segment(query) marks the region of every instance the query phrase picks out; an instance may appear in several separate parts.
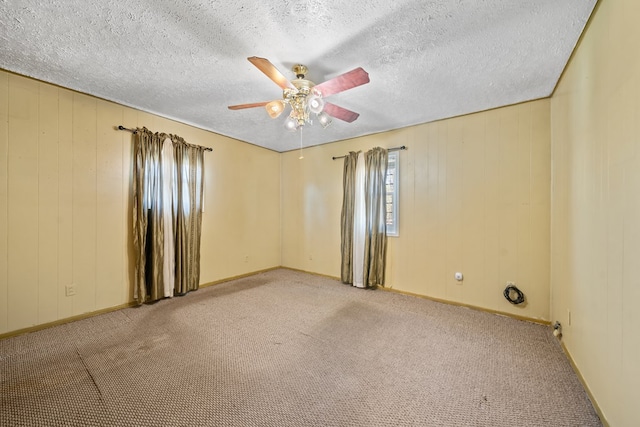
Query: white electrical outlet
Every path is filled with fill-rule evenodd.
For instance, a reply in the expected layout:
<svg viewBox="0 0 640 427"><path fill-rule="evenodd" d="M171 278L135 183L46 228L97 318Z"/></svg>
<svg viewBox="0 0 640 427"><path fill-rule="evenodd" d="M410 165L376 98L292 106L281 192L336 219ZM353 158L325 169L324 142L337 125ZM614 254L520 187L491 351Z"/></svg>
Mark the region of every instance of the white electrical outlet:
<svg viewBox="0 0 640 427"><path fill-rule="evenodd" d="M65 295L68 296L72 296L76 295L76 289L75 285L71 284L72 285L67 285L65 288Z"/></svg>

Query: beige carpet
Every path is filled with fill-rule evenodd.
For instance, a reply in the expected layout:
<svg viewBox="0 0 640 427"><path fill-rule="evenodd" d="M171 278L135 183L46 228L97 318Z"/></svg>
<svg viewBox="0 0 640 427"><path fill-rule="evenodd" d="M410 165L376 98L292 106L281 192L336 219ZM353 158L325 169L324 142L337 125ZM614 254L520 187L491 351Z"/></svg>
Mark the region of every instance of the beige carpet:
<svg viewBox="0 0 640 427"><path fill-rule="evenodd" d="M600 421L549 327L387 292L355 289L333 280L286 270L277 270L207 288L184 296L136 308L127 309L0 341L0 426L525 426L600 426Z"/></svg>

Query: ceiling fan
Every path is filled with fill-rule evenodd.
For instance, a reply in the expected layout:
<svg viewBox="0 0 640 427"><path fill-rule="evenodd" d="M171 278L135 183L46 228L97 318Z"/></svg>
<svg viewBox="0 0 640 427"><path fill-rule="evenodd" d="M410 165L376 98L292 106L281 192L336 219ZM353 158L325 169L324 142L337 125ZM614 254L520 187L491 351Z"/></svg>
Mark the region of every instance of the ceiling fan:
<svg viewBox="0 0 640 427"><path fill-rule="evenodd" d="M370 82L368 73L360 67L316 85L312 81L305 79L308 67L298 64L292 67L297 79L290 81L267 59L253 56L248 58L249 61L279 86L283 89L282 99L271 101L227 106L232 110L237 110L264 106L271 118L276 118L283 112L287 104L291 106L291 111L284 125L287 130L294 131L311 122L310 113L315 113L320 124L324 127L329 126L332 117L351 123L357 119L360 114L325 101L326 97Z"/></svg>

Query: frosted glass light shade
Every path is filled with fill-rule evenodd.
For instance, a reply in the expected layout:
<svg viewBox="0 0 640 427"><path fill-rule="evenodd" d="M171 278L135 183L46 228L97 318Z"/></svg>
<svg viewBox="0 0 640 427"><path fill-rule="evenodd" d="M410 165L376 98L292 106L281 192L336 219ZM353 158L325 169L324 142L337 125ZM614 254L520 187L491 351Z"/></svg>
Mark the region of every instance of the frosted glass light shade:
<svg viewBox="0 0 640 427"><path fill-rule="evenodd" d="M317 115L318 121L322 126L324 129L332 123L332 119L331 118L327 113L323 112L322 112Z"/></svg>
<svg viewBox="0 0 640 427"><path fill-rule="evenodd" d="M265 108L267 112L271 118L277 118L284 110L284 106L285 108L284 102L279 100L269 102L265 107Z"/></svg>
<svg viewBox="0 0 640 427"><path fill-rule="evenodd" d="M285 120L284 125L285 129L292 132L296 131L298 127L298 121L294 118L290 116Z"/></svg>
<svg viewBox="0 0 640 427"><path fill-rule="evenodd" d="M318 114L323 110L324 106L324 102L322 98L314 94L309 96L307 102L308 107L311 112Z"/></svg>

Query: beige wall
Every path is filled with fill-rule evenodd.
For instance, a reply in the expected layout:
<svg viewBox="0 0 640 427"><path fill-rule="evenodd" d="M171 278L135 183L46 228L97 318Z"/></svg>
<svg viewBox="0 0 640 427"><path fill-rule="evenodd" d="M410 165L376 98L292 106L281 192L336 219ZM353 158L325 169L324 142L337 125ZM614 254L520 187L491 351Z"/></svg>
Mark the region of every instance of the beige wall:
<svg viewBox="0 0 640 427"><path fill-rule="evenodd" d="M640 311L637 306L640 298L640 28L637 21L640 16L640 3L636 0L601 0L577 50L552 98L552 147L553 169L552 212L552 318L560 320L564 328L564 342L606 418L614 426L640 426L640 414L637 407L640 399Z"/></svg>
<svg viewBox="0 0 640 427"><path fill-rule="evenodd" d="M0 334L124 304L131 300L130 190L132 134L115 130L114 126L122 124L128 127L145 126L151 130L178 134L191 143L212 147L215 151L206 154L205 212L203 222L201 284L280 265L279 154L129 108L6 72L0 71ZM65 296L65 285L75 284L76 296Z"/></svg>
<svg viewBox="0 0 640 427"><path fill-rule="evenodd" d="M340 275L340 215L342 196L342 160L333 161L330 157L378 146L387 148L406 145L409 149L400 153L400 237L389 237L387 285L394 289L531 318L549 320L549 262L550 160L549 99L523 104L306 149L302 161L297 151L282 154L282 212L283 242L282 265L336 277ZM512 281L525 292L529 302L524 306L513 306L501 295L508 281ZM464 273L464 281L460 283L453 280L456 270Z"/></svg>

